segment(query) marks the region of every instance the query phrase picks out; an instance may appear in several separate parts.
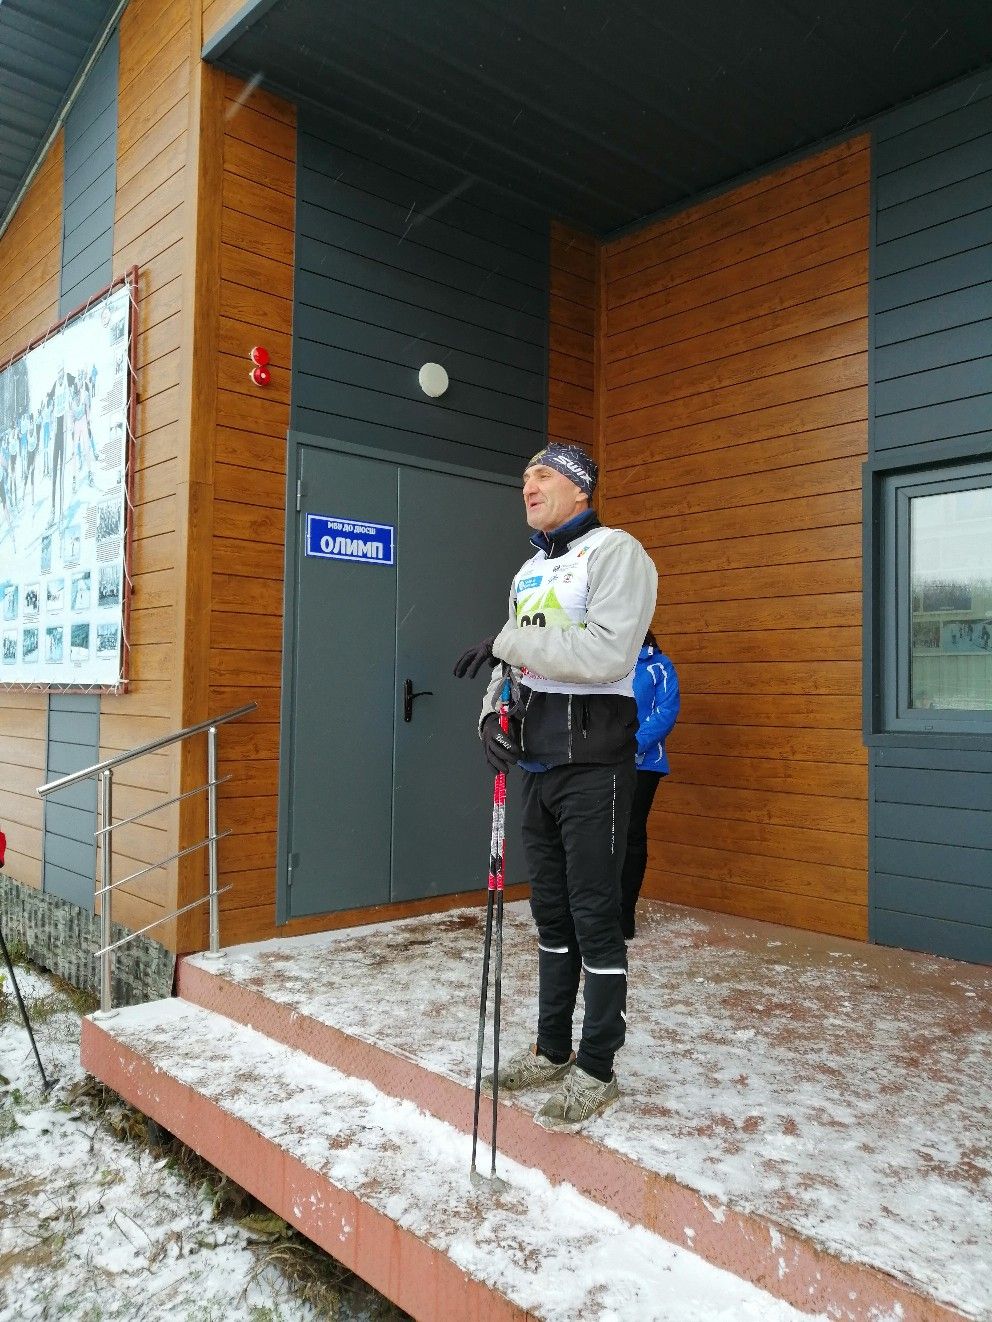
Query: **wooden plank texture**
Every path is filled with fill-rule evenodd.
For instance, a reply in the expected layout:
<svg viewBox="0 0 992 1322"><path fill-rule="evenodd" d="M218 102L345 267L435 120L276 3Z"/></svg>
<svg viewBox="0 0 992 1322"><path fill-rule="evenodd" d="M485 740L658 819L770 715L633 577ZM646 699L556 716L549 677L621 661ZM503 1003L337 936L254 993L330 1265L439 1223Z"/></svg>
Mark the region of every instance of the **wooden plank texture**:
<svg viewBox="0 0 992 1322"><path fill-rule="evenodd" d="M296 123L293 108L267 95L251 94L231 77L225 83L220 231L222 276L216 376L216 420L210 479L213 501L207 660L208 708L219 712L255 699L260 711L220 732L221 771L233 773L220 803L224 828L235 832L220 849L221 885L233 883L224 900L224 941L250 932L257 938L275 935L275 839L278 805L279 704L282 664L282 578L295 224ZM272 387L263 391L249 382L247 351L259 342L272 354ZM192 949L203 940L204 915L196 911L181 930L180 943ZM219 0L205 11L205 24L214 22L225 5ZM256 129L246 141L248 116Z"/></svg>
<svg viewBox="0 0 992 1322"><path fill-rule="evenodd" d="M861 463L867 451L867 341L868 143L859 137L605 246L599 332L603 362L595 406L601 410L605 460L600 504L606 522L630 528L656 558L660 579L655 630L679 668L684 710L669 745L673 773L659 792L649 828L647 895L848 936L867 935L867 768L860 728L861 624Z"/></svg>

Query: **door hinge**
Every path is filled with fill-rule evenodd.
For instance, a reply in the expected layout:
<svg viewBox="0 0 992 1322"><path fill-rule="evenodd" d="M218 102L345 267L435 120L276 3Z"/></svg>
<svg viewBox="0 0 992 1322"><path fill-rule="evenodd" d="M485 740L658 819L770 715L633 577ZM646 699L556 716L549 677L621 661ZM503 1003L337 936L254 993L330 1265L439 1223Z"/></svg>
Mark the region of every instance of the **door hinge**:
<svg viewBox="0 0 992 1322"><path fill-rule="evenodd" d="M299 862L299 857L298 853L291 853L288 855L287 872L287 886L292 887L294 870Z"/></svg>
<svg viewBox="0 0 992 1322"><path fill-rule="evenodd" d="M298 479L296 486L296 509L298 513L301 509L301 503L304 490L302 479Z"/></svg>

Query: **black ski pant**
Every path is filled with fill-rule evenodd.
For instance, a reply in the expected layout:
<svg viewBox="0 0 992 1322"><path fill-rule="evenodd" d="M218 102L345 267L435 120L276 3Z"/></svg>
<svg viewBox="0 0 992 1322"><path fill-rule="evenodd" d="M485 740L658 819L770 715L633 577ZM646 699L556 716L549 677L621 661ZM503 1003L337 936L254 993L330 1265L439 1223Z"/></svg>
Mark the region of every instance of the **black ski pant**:
<svg viewBox="0 0 992 1322"><path fill-rule="evenodd" d="M627 976L626 949L620 926L620 874L635 778L633 761L617 765L563 765L544 772L523 774L522 833L525 861L531 883L531 907L539 936L539 1008L537 1047L544 1054L563 1057L572 1049L572 1022L581 972L585 970L583 1031L577 1054L577 1065L600 1077L610 1077L615 1053L624 1042Z"/></svg>
<svg viewBox="0 0 992 1322"><path fill-rule="evenodd" d="M621 923L623 934L628 939L635 935L635 909L646 869L647 853L647 821L661 777L659 773L651 771L637 771L635 787L627 835L626 852L621 874Z"/></svg>

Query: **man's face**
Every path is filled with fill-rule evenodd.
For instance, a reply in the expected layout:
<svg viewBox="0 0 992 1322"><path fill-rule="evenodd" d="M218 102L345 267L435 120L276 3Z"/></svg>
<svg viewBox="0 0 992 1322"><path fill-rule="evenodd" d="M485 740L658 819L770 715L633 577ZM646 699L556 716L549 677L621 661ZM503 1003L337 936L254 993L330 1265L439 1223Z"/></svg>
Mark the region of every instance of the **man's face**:
<svg viewBox="0 0 992 1322"><path fill-rule="evenodd" d="M578 486L563 474L545 465L538 464L530 467L524 472L523 495L527 523L533 530L547 533L556 529L588 507L588 499Z"/></svg>

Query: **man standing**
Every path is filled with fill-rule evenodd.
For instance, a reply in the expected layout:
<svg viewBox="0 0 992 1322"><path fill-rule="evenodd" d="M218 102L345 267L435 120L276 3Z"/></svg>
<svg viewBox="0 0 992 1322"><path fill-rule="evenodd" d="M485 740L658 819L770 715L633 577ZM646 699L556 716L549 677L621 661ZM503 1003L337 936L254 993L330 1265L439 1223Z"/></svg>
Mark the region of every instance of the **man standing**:
<svg viewBox="0 0 992 1322"><path fill-rule="evenodd" d="M534 1118L547 1128L575 1129L620 1095L612 1064L625 1035L626 949L621 929L619 877L634 786L637 715L631 676L656 603L657 572L638 541L621 530L603 528L590 505L598 474L597 465L577 446L551 443L526 465L522 495L536 553L523 565L511 584L508 622L498 635L468 650L455 666L455 675L473 677L485 663L509 667L515 693L509 732L502 732L497 713L504 667L495 671L483 705L480 732L490 764L498 771L519 763L524 774L522 834L538 937L539 1011L536 1042L499 1068L499 1087L509 1091L556 1083L560 1085ZM577 1054L572 1053L572 1020L582 970L585 974L583 1030Z"/></svg>

